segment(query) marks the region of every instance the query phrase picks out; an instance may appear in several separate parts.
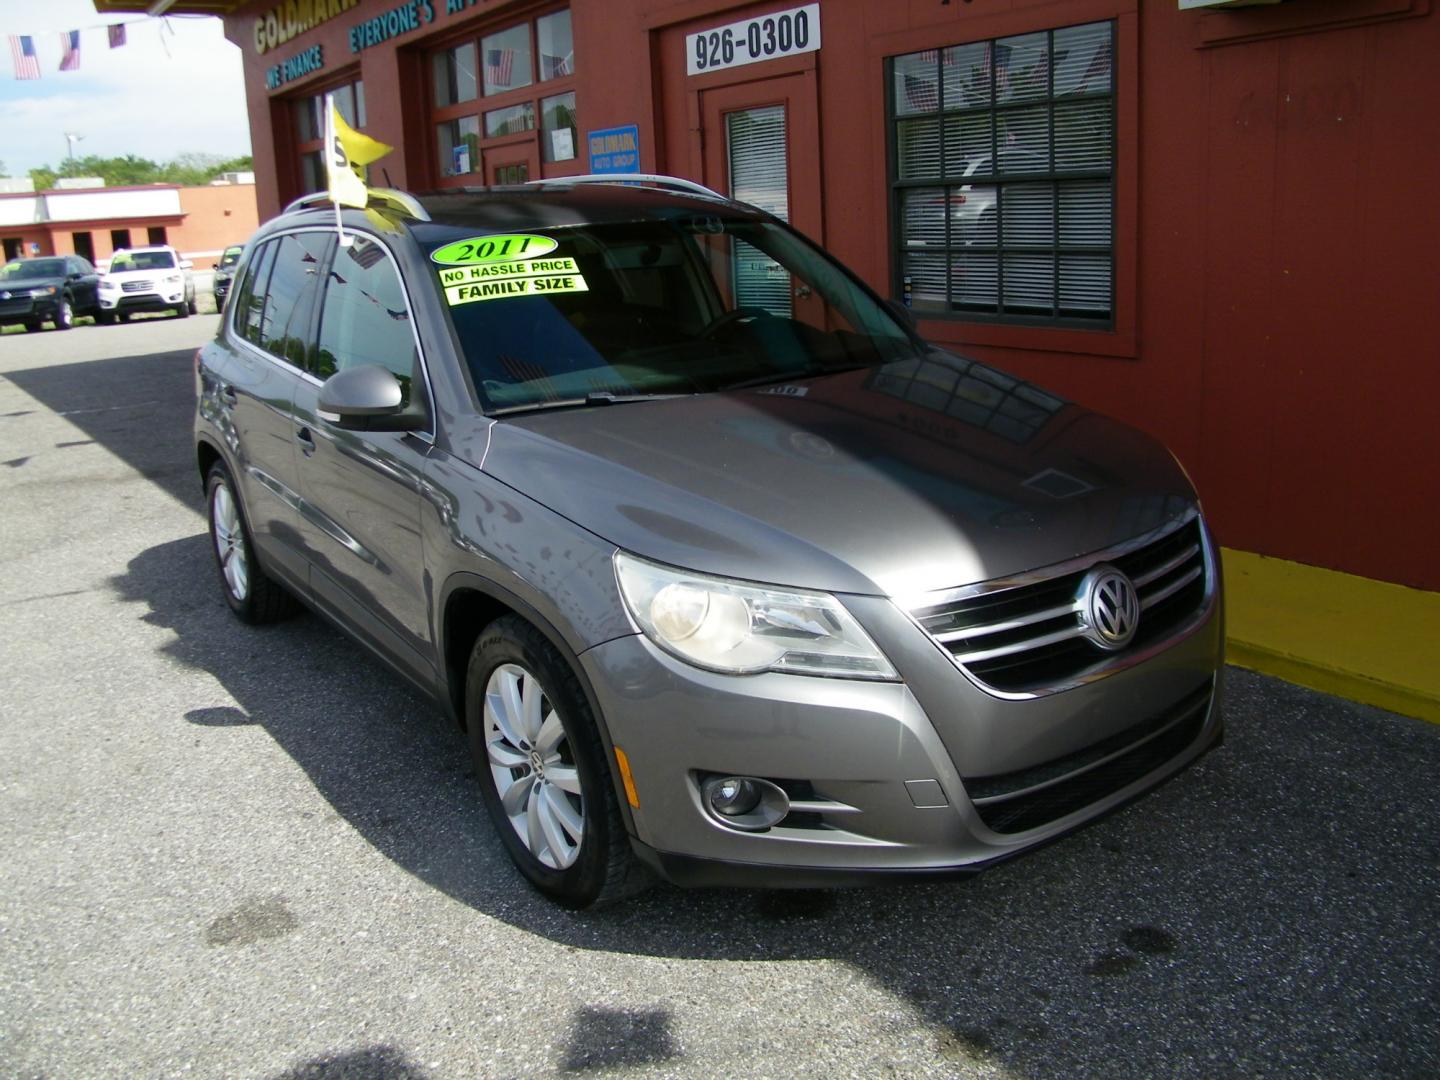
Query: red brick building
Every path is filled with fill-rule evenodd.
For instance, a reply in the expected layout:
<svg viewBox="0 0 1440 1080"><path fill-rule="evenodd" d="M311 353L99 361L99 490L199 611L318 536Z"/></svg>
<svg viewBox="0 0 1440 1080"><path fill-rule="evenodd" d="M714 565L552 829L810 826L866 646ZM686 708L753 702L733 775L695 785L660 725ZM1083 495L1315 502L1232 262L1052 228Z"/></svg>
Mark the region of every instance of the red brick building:
<svg viewBox="0 0 1440 1080"><path fill-rule="evenodd" d="M1162 435L1193 474L1225 546L1440 591L1435 395L1440 386L1440 110L1440 19L1429 0L1291 0L1267 4L1206 5L1197 0L770 0L311 0L178 3L170 10L221 14L244 59L261 218L320 182L317 96L333 90L356 126L397 148L371 175L416 190L630 168L688 176L774 209L859 271L878 290L910 304L924 333ZM95 0L100 11L143 10L148 4Z"/></svg>

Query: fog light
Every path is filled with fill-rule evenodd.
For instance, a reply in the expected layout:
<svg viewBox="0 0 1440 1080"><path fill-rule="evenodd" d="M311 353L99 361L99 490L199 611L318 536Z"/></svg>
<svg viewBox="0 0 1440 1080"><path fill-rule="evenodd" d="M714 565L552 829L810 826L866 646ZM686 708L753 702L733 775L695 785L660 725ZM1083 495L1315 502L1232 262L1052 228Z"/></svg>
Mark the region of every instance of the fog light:
<svg viewBox="0 0 1440 1080"><path fill-rule="evenodd" d="M781 821L789 813L789 798L781 788L767 780L751 777L725 776L712 776L701 783L701 794L704 806L712 819L727 827L743 831L764 831Z"/></svg>
<svg viewBox="0 0 1440 1080"><path fill-rule="evenodd" d="M746 778L728 777L714 784L710 792L710 802L713 809L717 812L728 817L735 817L751 813L760 803L761 793L753 782Z"/></svg>

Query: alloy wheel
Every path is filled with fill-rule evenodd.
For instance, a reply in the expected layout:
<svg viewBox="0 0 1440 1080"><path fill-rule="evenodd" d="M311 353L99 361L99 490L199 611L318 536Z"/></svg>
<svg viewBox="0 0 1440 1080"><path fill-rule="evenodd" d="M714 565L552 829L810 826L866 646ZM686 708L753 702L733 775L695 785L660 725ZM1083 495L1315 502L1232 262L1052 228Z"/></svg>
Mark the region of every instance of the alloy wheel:
<svg viewBox="0 0 1440 1080"><path fill-rule="evenodd" d="M214 540L219 561L228 589L237 601L246 600L249 588L249 578L246 548L237 505L227 485L221 482L214 490L211 507Z"/></svg>
<svg viewBox="0 0 1440 1080"><path fill-rule="evenodd" d="M544 866L562 870L576 863L585 831L585 810L580 779L565 727L538 678L520 665L507 663L496 667L486 683L483 711L484 739L490 771L505 814L526 848Z"/></svg>

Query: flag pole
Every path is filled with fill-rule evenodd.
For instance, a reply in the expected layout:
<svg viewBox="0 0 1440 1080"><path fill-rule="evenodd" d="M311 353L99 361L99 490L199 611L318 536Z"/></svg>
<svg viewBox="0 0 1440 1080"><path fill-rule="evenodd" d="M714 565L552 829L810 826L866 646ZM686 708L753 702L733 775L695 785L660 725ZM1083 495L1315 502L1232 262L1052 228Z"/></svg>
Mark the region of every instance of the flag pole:
<svg viewBox="0 0 1440 1080"><path fill-rule="evenodd" d="M349 168L348 160L340 145L334 122L335 109L332 93L327 92L324 99L325 107L324 129L325 133L325 153L327 157L327 186L334 211L339 247L348 249L354 240L344 232L341 214L341 205L334 185L330 178L330 170L334 168L337 157L344 163L340 167Z"/></svg>

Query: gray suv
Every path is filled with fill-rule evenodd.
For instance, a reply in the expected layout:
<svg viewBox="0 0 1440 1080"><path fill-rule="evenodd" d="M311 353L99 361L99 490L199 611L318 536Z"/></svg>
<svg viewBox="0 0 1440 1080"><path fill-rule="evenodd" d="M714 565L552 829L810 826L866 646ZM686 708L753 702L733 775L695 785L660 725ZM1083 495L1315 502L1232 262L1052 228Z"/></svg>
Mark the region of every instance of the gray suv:
<svg viewBox="0 0 1440 1080"><path fill-rule="evenodd" d="M1174 458L1150 437L990 367L925 344L899 311L780 220L686 182L649 176L625 187L588 178L424 197L377 191L367 213L345 211L340 238L330 204L301 200L249 242L218 337L198 354L197 447L223 595L241 620L265 623L304 604L326 615L435 699L467 732L484 803L518 868L538 889L569 907L616 900L656 875L679 884L805 886L970 873L1053 840L1157 786L1220 741L1222 623L1218 558L1190 483Z"/></svg>

